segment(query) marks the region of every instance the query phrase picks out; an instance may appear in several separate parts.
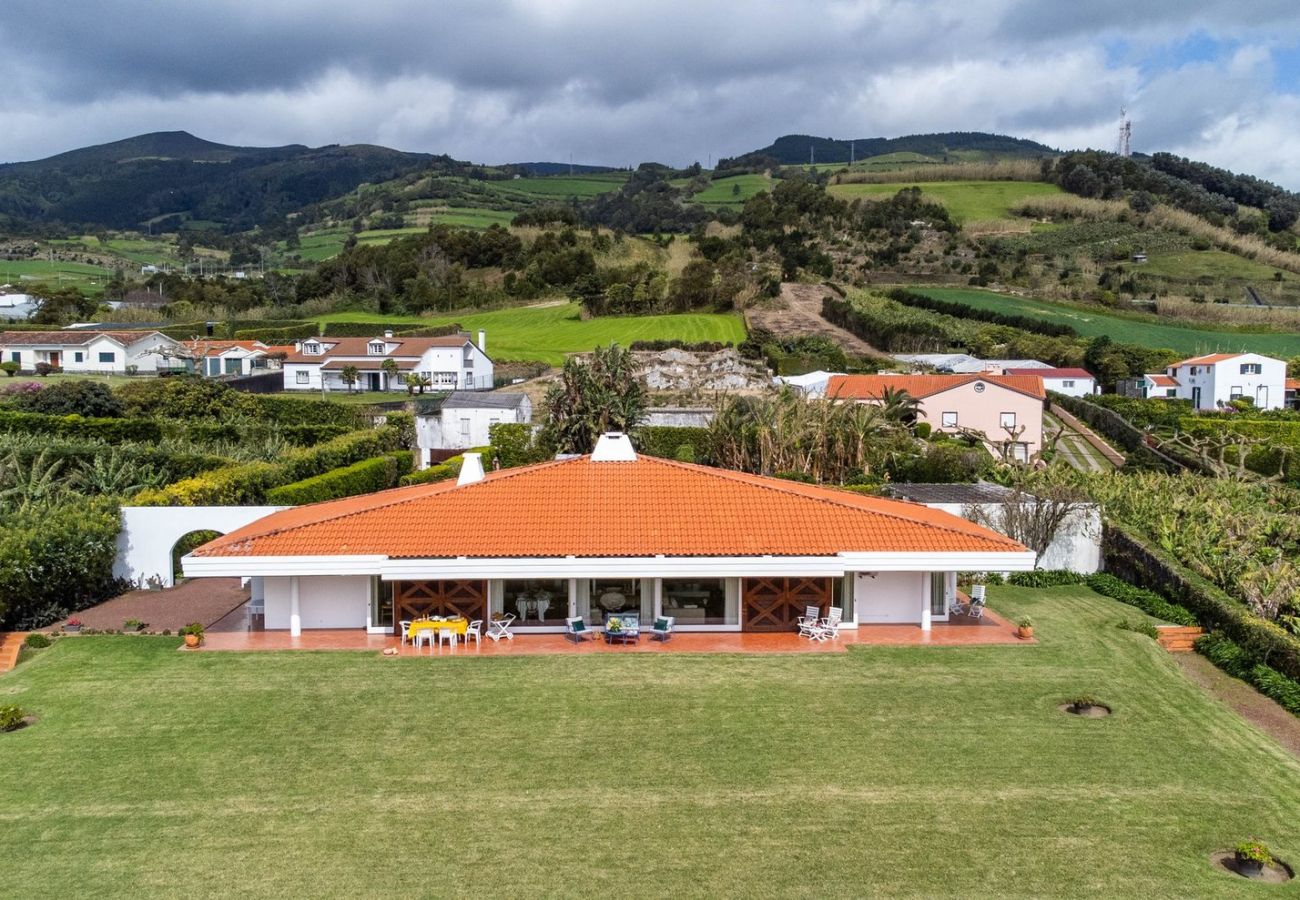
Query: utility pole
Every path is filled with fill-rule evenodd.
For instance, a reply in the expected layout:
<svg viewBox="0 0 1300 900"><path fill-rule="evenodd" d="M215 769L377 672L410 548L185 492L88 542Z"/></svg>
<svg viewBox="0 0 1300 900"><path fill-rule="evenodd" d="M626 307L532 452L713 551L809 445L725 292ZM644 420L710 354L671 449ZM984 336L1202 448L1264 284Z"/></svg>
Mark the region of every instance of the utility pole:
<svg viewBox="0 0 1300 900"><path fill-rule="evenodd" d="M855 162L855 141L851 141L851 158L850 165L852 166Z"/></svg>

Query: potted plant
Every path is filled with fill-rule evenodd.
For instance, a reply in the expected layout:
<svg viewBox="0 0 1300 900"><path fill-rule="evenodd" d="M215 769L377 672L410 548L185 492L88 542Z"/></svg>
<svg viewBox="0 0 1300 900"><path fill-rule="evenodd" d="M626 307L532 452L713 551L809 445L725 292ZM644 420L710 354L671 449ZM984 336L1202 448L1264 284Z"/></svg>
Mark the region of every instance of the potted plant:
<svg viewBox="0 0 1300 900"><path fill-rule="evenodd" d="M1244 876L1253 878L1262 875L1265 866L1270 865L1273 861L1273 857L1268 847L1259 840L1252 840L1240 843L1235 847L1234 854L1238 872Z"/></svg>
<svg viewBox="0 0 1300 900"><path fill-rule="evenodd" d="M1033 623L1030 617L1024 616L1019 619L1018 624L1018 636L1022 639L1028 639L1033 637Z"/></svg>
<svg viewBox="0 0 1300 900"><path fill-rule="evenodd" d="M1099 701L1089 695L1080 695L1069 700L1067 705L1072 712L1079 713L1084 713L1099 705Z"/></svg>
<svg viewBox="0 0 1300 900"><path fill-rule="evenodd" d="M138 618L127 618L122 626L124 631L130 633L143 632L149 625Z"/></svg>
<svg viewBox="0 0 1300 900"><path fill-rule="evenodd" d="M183 637L186 647L191 648L197 648L202 642L204 634L204 628L201 623L195 622L182 627L179 632Z"/></svg>
<svg viewBox="0 0 1300 900"><path fill-rule="evenodd" d="M63 630L70 633L79 633L82 628L82 621L76 617L71 617L66 620Z"/></svg>
<svg viewBox="0 0 1300 900"><path fill-rule="evenodd" d="M606 623L606 631L610 633L619 633L622 629L622 623L620 619L615 617L610 617Z"/></svg>

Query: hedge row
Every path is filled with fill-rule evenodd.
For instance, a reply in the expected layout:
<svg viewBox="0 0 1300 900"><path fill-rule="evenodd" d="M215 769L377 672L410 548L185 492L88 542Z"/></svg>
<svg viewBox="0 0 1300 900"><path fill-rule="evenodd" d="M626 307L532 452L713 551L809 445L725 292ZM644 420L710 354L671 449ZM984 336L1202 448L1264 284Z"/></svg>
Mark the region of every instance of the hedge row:
<svg viewBox="0 0 1300 900"><path fill-rule="evenodd" d="M636 429L632 437L633 443L638 452L651 456L690 462L707 462L712 456L712 440L709 428L689 426L644 426Z"/></svg>
<svg viewBox="0 0 1300 900"><path fill-rule="evenodd" d="M1014 586L1038 588L1080 584L1087 580L1087 575L1067 570L1032 570L1032 571L1012 573L1007 579L1007 583Z"/></svg>
<svg viewBox="0 0 1300 900"><path fill-rule="evenodd" d="M1128 455L1127 465L1172 473L1183 471L1185 465L1182 461L1149 446L1146 434L1127 420L1118 412L1093 403L1089 400L1050 392L1049 396L1052 403L1060 406L1126 451Z"/></svg>
<svg viewBox="0 0 1300 900"><path fill-rule="evenodd" d="M109 455L124 459L136 468L149 467L161 473L167 482L188 478L229 464L230 459L216 454L177 452L162 449L150 444L129 444L108 445L83 439L69 438L54 438L37 446L19 446L5 452L14 454L25 465L43 454L47 463L62 462L60 474L65 476L83 467L92 465L97 457Z"/></svg>
<svg viewBox="0 0 1300 900"><path fill-rule="evenodd" d="M273 421L282 427L286 425L338 425L353 429L364 426L367 422L364 413L355 406L342 403L270 394L272 395L247 395L255 409L258 418Z"/></svg>
<svg viewBox="0 0 1300 900"><path fill-rule="evenodd" d="M98 498L56 506L14 511L6 516L4 528L0 528L0 630L29 630L42 627L117 594L122 587L113 577L117 537L121 526L119 508L112 502Z"/></svg>
<svg viewBox="0 0 1300 900"><path fill-rule="evenodd" d="M272 489L266 493L266 502L271 505L301 505L374 492L396 486L399 479L411 471L413 463L413 451L404 450L372 458Z"/></svg>
<svg viewBox="0 0 1300 900"><path fill-rule="evenodd" d="M239 329L233 333L233 338L237 340L257 340L267 344L278 345L288 344L294 341L317 336L319 328L315 323L308 322L296 325L280 327L261 326Z"/></svg>
<svg viewBox="0 0 1300 900"><path fill-rule="evenodd" d="M1169 602L1164 598L1152 591L1137 587L1107 573L1096 573L1083 579L1095 592L1119 601L1136 607L1151 616L1176 625L1187 626L1194 626L1198 624L1196 617L1185 607Z"/></svg>
<svg viewBox="0 0 1300 900"><path fill-rule="evenodd" d="M65 416L0 410L0 431L34 434L44 434L75 438L92 438L112 443L128 441L156 443L163 438L163 427L158 421L147 419L113 418L89 418L74 414Z"/></svg>
<svg viewBox="0 0 1300 900"><path fill-rule="evenodd" d="M1069 325L1054 323L1022 315L1000 313L990 310L981 309L958 302L941 300L900 288L887 292L889 298L902 304L963 319L972 319L1016 328L1025 331L1056 337L1078 337L1078 332Z"/></svg>
<svg viewBox="0 0 1300 900"><path fill-rule="evenodd" d="M678 339L662 339L658 340L643 340L633 341L629 346L632 351L662 351L670 349L679 349L692 352L716 352L734 347L734 343L713 341L697 342L689 342Z"/></svg>
<svg viewBox="0 0 1300 900"><path fill-rule="evenodd" d="M1228 638L1220 634L1213 633L1202 636L1195 641L1195 649L1228 674L1248 682L1293 714L1300 715L1300 682L1291 679L1267 665L1254 662L1248 653Z"/></svg>
<svg viewBox="0 0 1300 900"><path fill-rule="evenodd" d="M276 427L268 423L260 423L252 425L240 425L228 423L191 422L178 429L178 433L194 442L231 441L246 441L264 439L277 436L296 446L312 446L355 430L344 425L332 424L307 424Z"/></svg>
<svg viewBox="0 0 1300 900"><path fill-rule="evenodd" d="M1127 580L1157 592L1191 611L1200 627L1220 632L1241 646L1255 663L1272 666L1289 678L1300 680L1300 640L1278 625L1255 615L1225 592L1122 526L1108 522L1103 539L1103 552L1106 569Z"/></svg>
<svg viewBox="0 0 1300 900"><path fill-rule="evenodd" d="M269 490L397 449L400 442L400 433L396 427L384 426L378 429L352 432L313 447L294 450L277 462L255 462L230 465L159 489L141 492L133 501L138 506L255 505L265 503Z"/></svg>

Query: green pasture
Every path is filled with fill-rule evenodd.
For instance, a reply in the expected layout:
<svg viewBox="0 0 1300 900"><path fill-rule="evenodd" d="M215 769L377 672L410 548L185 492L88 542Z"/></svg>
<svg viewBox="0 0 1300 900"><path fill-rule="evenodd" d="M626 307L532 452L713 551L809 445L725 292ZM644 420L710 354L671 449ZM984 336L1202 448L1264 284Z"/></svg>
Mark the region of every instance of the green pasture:
<svg viewBox="0 0 1300 900"><path fill-rule="evenodd" d="M740 205L750 198L761 192L772 189L776 181L762 174L748 174L719 179L712 182L708 188L692 196L689 202L712 206Z"/></svg>
<svg viewBox="0 0 1300 900"><path fill-rule="evenodd" d="M842 199L852 199L861 197L876 198L892 196L905 187L917 186L928 196L942 203L956 222L962 223L1012 218L1011 210L1025 200L1060 193L1060 189L1055 185L1039 182L1003 181L943 181L935 182L873 184L855 183L828 186L828 193Z"/></svg>

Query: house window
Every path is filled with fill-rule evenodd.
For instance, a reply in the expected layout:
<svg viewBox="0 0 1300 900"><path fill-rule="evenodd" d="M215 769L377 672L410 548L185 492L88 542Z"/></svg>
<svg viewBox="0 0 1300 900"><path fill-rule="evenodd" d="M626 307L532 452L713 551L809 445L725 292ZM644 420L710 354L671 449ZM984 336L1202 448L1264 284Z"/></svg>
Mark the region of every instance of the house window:
<svg viewBox="0 0 1300 900"><path fill-rule="evenodd" d="M1236 399L1243 396L1243 390L1241 386L1234 386L1230 388L1230 399Z"/></svg>
<svg viewBox="0 0 1300 900"><path fill-rule="evenodd" d="M586 617L588 624L603 625L605 617L622 613L639 615L642 611L640 579L608 579L590 580L589 585L589 606Z"/></svg>
<svg viewBox="0 0 1300 900"><path fill-rule="evenodd" d="M98 361L101 363L115 363L116 356L115 352L107 351L101 351L98 355Z"/></svg>
<svg viewBox="0 0 1300 900"><path fill-rule="evenodd" d="M459 421L460 423L460 433L463 440L468 441L471 433L471 419L467 417L461 417Z"/></svg>
<svg viewBox="0 0 1300 900"><path fill-rule="evenodd" d="M448 386L455 387L457 380L457 374L454 372L440 372L436 373L424 373L431 376L431 381L434 386Z"/></svg>
<svg viewBox="0 0 1300 900"><path fill-rule="evenodd" d="M954 411L946 411L941 414L941 427L946 428L953 428L957 427L958 421L958 413Z"/></svg>
<svg viewBox="0 0 1300 900"><path fill-rule="evenodd" d="M74 351L74 362L80 363L84 361L84 351Z"/></svg>
<svg viewBox="0 0 1300 900"><path fill-rule="evenodd" d="M720 578L691 579L664 579L662 586L662 615L674 617L676 626L737 624L737 615L728 616L726 582Z"/></svg>
<svg viewBox="0 0 1300 900"><path fill-rule="evenodd" d="M321 345L316 342L307 342L303 344L303 352L306 354L311 354L313 355L320 354L321 350Z"/></svg>
<svg viewBox="0 0 1300 900"><path fill-rule="evenodd" d="M1000 415L1000 427L1007 429L1014 429L1016 425L1016 414L1013 412L1002 412Z"/></svg>
<svg viewBox="0 0 1300 900"><path fill-rule="evenodd" d="M1028 445L1023 442L1015 442L1010 445L1010 456L1015 462L1024 463L1028 461Z"/></svg>
<svg viewBox="0 0 1300 900"><path fill-rule="evenodd" d="M1062 380L1062 388L1073 388L1075 385L1075 381L1070 379Z"/></svg>
<svg viewBox="0 0 1300 900"><path fill-rule="evenodd" d="M371 355L383 355L385 351L385 344L381 341L373 341L368 346L368 350Z"/></svg>
<svg viewBox="0 0 1300 900"><path fill-rule="evenodd" d="M562 626L569 613L569 587L567 579L507 579L502 582L501 609L496 611L517 615L516 625L553 626Z"/></svg>
<svg viewBox="0 0 1300 900"><path fill-rule="evenodd" d="M371 595L371 626L378 628L393 628L393 596L394 584L381 582L380 577L376 576L371 579L370 591Z"/></svg>
<svg viewBox="0 0 1300 900"><path fill-rule="evenodd" d="M1240 364L1240 374L1262 374L1262 364L1256 363Z"/></svg>
<svg viewBox="0 0 1300 900"><path fill-rule="evenodd" d="M473 348L471 344L466 344L463 351L463 364L465 368L473 368Z"/></svg>
<svg viewBox="0 0 1300 900"><path fill-rule="evenodd" d="M1172 398L1176 397L1176 389L1170 388L1166 390L1165 396L1168 398Z"/></svg>
<svg viewBox="0 0 1300 900"><path fill-rule="evenodd" d="M10 356L10 360L13 362L21 362L21 351L11 351Z"/></svg>
<svg viewBox="0 0 1300 900"><path fill-rule="evenodd" d="M300 370L295 373L296 383L299 384L309 384L309 373L304 370Z"/></svg>

